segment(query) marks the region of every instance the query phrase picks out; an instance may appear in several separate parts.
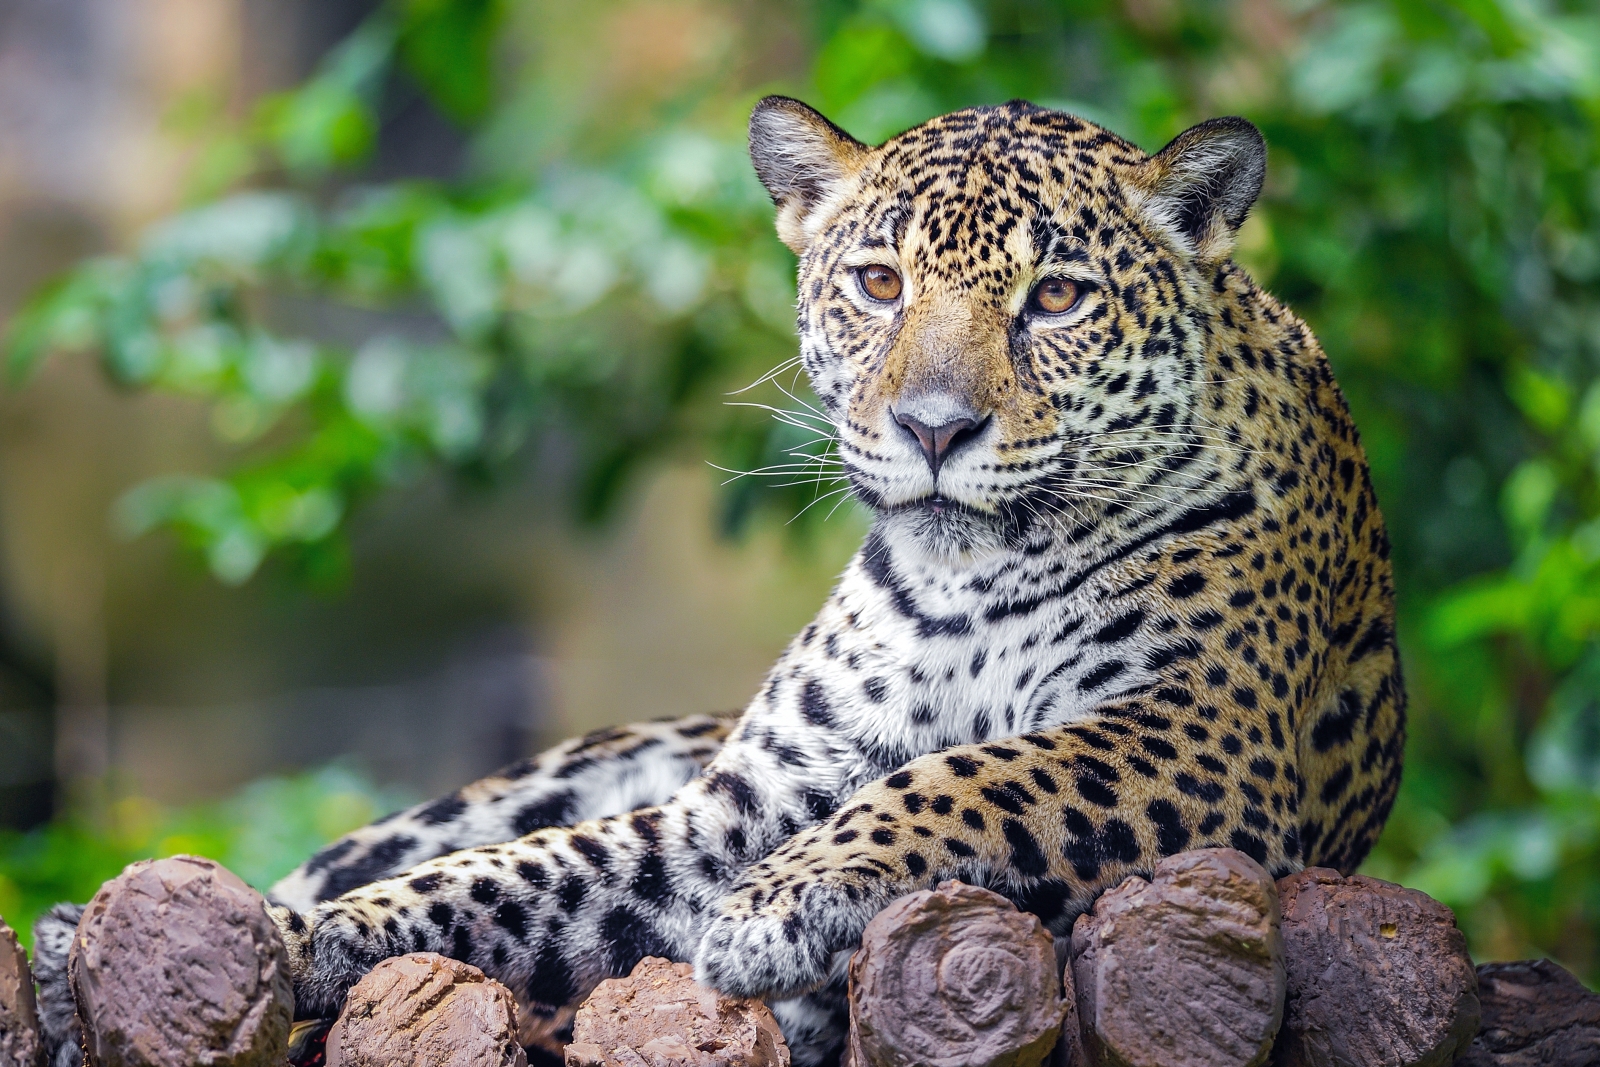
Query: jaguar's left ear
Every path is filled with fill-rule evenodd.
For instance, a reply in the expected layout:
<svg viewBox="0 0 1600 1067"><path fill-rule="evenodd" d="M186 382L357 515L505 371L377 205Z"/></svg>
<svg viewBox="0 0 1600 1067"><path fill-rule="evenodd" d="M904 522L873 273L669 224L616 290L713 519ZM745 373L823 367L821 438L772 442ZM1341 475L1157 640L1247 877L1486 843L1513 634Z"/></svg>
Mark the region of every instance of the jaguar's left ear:
<svg viewBox="0 0 1600 1067"><path fill-rule="evenodd" d="M1252 123L1240 117L1209 119L1181 133L1140 167L1135 179L1145 212L1174 238L1175 244L1201 262L1215 262L1226 258L1233 249L1235 237L1262 188L1266 167L1266 146L1262 134Z"/></svg>

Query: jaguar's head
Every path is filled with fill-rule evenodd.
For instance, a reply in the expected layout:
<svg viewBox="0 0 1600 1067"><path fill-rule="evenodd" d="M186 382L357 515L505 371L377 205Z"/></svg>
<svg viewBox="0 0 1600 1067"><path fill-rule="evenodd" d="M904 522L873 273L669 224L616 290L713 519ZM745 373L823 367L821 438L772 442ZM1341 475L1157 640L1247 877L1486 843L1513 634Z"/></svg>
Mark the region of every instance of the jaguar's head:
<svg viewBox="0 0 1600 1067"><path fill-rule="evenodd" d="M799 327L803 363L837 433L837 448L854 490L877 514L886 534L943 554L978 551L1066 533L1112 511L1131 509L1186 485L1183 470L1215 435L1200 409L1214 279L1263 183L1266 147L1257 129L1242 119L1215 119L1184 132L1154 157L1084 119L1020 103L955 111L874 147L863 145L798 100L768 96L751 115L750 146L754 167L776 204L778 234L798 255Z"/></svg>

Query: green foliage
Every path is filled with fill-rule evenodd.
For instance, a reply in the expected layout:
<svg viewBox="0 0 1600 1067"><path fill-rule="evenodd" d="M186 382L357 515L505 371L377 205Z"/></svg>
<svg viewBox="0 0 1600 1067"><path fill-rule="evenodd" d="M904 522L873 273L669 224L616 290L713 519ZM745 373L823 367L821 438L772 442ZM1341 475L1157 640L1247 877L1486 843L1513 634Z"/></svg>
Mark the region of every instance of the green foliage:
<svg viewBox="0 0 1600 1067"><path fill-rule="evenodd" d="M408 0L402 7L404 26L397 42L403 63L441 109L456 120L469 121L481 118L492 105L494 74L492 63L494 46L503 11L499 0Z"/></svg>
<svg viewBox="0 0 1600 1067"><path fill-rule="evenodd" d="M769 425L755 409L722 407L720 394L792 356L790 267L740 150L741 118L759 88L804 94L859 137L876 140L946 109L1022 96L1102 121L1150 149L1209 114L1240 113L1259 123L1272 147L1267 193L1241 237L1240 259L1314 326L1351 400L1393 534L1413 708L1407 782L1371 870L1421 885L1456 906L1480 956L1548 953L1600 977L1600 180L1600 16L1585 0L991 0L833 0L816 6L809 77L774 87L687 80L633 111L560 91L555 6L534 1L414 0L381 8L298 89L265 102L247 122L211 129L198 171L203 203L157 227L130 256L87 264L37 298L11 325L10 368L20 378L55 351L94 351L117 381L189 393L212 403L217 434L242 446L240 468L222 478L168 479L133 491L119 511L129 531L173 526L225 581L243 581L274 551L314 574L338 571L340 529L363 497L438 463L483 478L528 444L559 433L579 455L570 498L579 514L601 517L642 461L676 450L737 470L773 467L787 487L736 480L727 501L732 525L768 510L787 517L830 490L809 460L830 442L803 415ZM381 97L404 77L472 131L474 171L459 183L362 185L355 171L375 142ZM291 309L321 302L390 309L395 325L349 350L282 329ZM781 377L747 396L784 408Z"/></svg>
<svg viewBox="0 0 1600 1067"><path fill-rule="evenodd" d="M59 901L86 902L102 884L134 860L178 854L202 855L218 860L254 887L264 890L333 838L413 802L409 796L375 786L363 776L336 765L291 777L266 778L248 785L235 796L218 802L173 809L140 797L127 797L112 805L103 824L91 825L71 816L27 833L0 831L0 917L26 941L39 914Z"/></svg>

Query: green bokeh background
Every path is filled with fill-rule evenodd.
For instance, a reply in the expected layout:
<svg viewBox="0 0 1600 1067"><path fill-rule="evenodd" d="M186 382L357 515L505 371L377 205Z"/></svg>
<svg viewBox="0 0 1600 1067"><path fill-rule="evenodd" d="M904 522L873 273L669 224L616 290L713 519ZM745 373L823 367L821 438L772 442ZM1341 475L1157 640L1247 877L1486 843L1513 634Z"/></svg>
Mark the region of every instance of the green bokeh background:
<svg viewBox="0 0 1600 1067"><path fill-rule="evenodd" d="M670 456L698 455L734 471L801 462L826 444L802 428L723 399L793 356L791 257L771 234L771 210L743 158L743 118L761 93L786 92L814 103L856 136L873 142L948 109L1021 97L1093 118L1152 151L1192 122L1239 113L1262 127L1272 152L1266 192L1241 237L1238 259L1315 328L1351 401L1393 537L1412 722L1402 796L1367 872L1421 888L1454 907L1479 960L1547 955L1600 982L1600 203L1600 12L1583 0L900 0L729 3L746 36L689 42L725 54L708 75L662 88L643 81L604 95L574 92L572 42L616 31L624 10L528 0L397 0L380 6L299 86L235 115L197 98L172 118L198 145L186 210L156 225L128 255L87 262L38 296L11 321L5 359L17 389L44 360L88 353L125 387L186 393L212 405L214 430L241 458L226 478L170 476L134 488L115 516L129 534L167 527L225 583L248 582L264 564L289 570L311 589L335 590L353 565L343 531L364 500L438 469L490 487L516 457L557 438L575 459L559 510L603 523L646 466ZM228 802L175 812L130 799L95 817L68 811L45 829L0 838L0 913L20 928L53 899L81 899L133 857L177 851L211 853L263 886L327 838L403 801L340 767L255 784ZM374 179L368 167L395 93L419 93L465 132L469 165L451 180ZM718 504L729 537L760 523L786 523L797 552L837 501L814 478L735 479ZM436 316L440 341L386 334L345 349L296 334L283 297ZM746 395L754 402L793 407L777 379Z"/></svg>

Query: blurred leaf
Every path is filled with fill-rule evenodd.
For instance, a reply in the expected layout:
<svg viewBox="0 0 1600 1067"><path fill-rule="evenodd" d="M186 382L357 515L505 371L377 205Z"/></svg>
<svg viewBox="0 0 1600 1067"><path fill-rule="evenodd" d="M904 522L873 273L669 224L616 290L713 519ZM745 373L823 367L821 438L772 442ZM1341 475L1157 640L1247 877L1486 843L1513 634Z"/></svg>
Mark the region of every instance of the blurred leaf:
<svg viewBox="0 0 1600 1067"><path fill-rule="evenodd" d="M72 273L44 288L23 306L8 323L5 344L8 377L14 384L26 381L53 351L73 352L89 350L102 343L104 336L101 318L112 294L125 279L125 265L109 260L98 260L85 264Z"/></svg>
<svg viewBox="0 0 1600 1067"><path fill-rule="evenodd" d="M387 9L382 7L324 59L311 79L295 90L265 97L256 109L255 124L259 135L275 152L289 171L312 174L364 160L373 146L378 122L374 109L383 78L393 58L398 30Z"/></svg>
<svg viewBox="0 0 1600 1067"><path fill-rule="evenodd" d="M1514 371L1509 391L1513 399L1534 426L1548 433L1556 432L1567 420L1572 404L1570 390L1560 380L1527 367L1519 367Z"/></svg>
<svg viewBox="0 0 1600 1067"><path fill-rule="evenodd" d="M929 56L954 62L963 62L975 59L984 51L987 35L984 18L967 0L885 0L885 5L911 41L923 52Z"/></svg>
<svg viewBox="0 0 1600 1067"><path fill-rule="evenodd" d="M331 82L316 82L302 89L264 100L256 115L262 135L291 171L318 172L360 161L369 154L375 139L376 120L358 94Z"/></svg>
<svg viewBox="0 0 1600 1067"><path fill-rule="evenodd" d="M1543 527L1559 490L1559 479L1551 463L1541 459L1530 459L1518 465L1507 480L1503 490L1503 506L1508 522L1514 530L1526 534L1535 533Z"/></svg>
<svg viewBox="0 0 1600 1067"><path fill-rule="evenodd" d="M144 237L142 251L145 261L158 269L214 272L232 280L251 281L258 279L263 271L292 264L297 253L304 254L312 237L313 217L305 202L296 196L281 193L255 192L241 193L178 215L152 228ZM196 309L163 307L155 309L170 318ZM172 278L172 284L186 283L184 279Z"/></svg>
<svg viewBox="0 0 1600 1067"><path fill-rule="evenodd" d="M401 20L399 42L401 61L443 112L459 121L470 122L483 117L492 103L494 77L493 54L504 5L497 0L406 0L398 5Z"/></svg>

